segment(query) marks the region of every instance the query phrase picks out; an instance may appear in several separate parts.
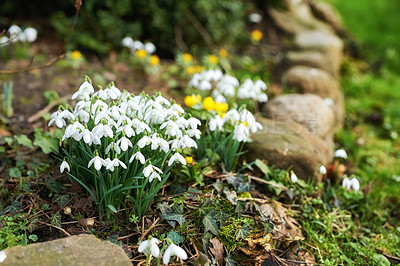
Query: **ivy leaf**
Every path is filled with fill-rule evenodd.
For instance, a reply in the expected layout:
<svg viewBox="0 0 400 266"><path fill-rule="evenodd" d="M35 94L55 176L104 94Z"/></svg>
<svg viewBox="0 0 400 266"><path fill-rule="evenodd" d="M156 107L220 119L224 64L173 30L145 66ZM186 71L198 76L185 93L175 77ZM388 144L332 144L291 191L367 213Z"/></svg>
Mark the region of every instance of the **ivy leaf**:
<svg viewBox="0 0 400 266"><path fill-rule="evenodd" d="M221 227L224 226L225 223L227 219L230 215L229 214L222 211L220 211L215 215L215 219L219 220L221 224Z"/></svg>
<svg viewBox="0 0 400 266"><path fill-rule="evenodd" d="M242 226L241 225L241 229L240 227L236 232L235 236L238 241L241 238L246 239L250 234L250 230L248 226L246 225Z"/></svg>
<svg viewBox="0 0 400 266"><path fill-rule="evenodd" d="M34 218L33 221L31 221L27 227L27 230L31 233L38 228L38 221L40 221L36 218Z"/></svg>
<svg viewBox="0 0 400 266"><path fill-rule="evenodd" d="M157 205L157 209L159 209L162 214L168 213L171 212L171 207L167 204L169 203L164 202L162 203L158 203Z"/></svg>
<svg viewBox="0 0 400 266"><path fill-rule="evenodd" d="M167 236L168 239L172 240L174 244L179 245L181 243L183 243L184 239L183 237L176 232L174 231L170 231Z"/></svg>
<svg viewBox="0 0 400 266"><path fill-rule="evenodd" d="M13 178L19 178L23 175L22 174L19 168L17 167L13 167L15 168L10 168L9 171L9 176Z"/></svg>
<svg viewBox="0 0 400 266"><path fill-rule="evenodd" d="M203 250L207 253L208 250L211 245L210 238L210 232L209 234L208 232L204 234L202 239L203 249Z"/></svg>
<svg viewBox="0 0 400 266"><path fill-rule="evenodd" d="M251 191L251 187L250 183L246 182L242 182L244 183L240 183L238 188L237 193L240 193L247 192Z"/></svg>
<svg viewBox="0 0 400 266"><path fill-rule="evenodd" d="M186 220L183 216L183 215L175 213L168 213L164 214L161 214L161 217L162 219L167 221L174 229L177 221L180 224L178 225L183 225L186 221Z"/></svg>
<svg viewBox="0 0 400 266"><path fill-rule="evenodd" d="M233 258L232 256L228 255L225 259L225 265L228 266L233 266L237 265L237 263Z"/></svg>
<svg viewBox="0 0 400 266"><path fill-rule="evenodd" d="M215 219L213 219L210 215L206 215L203 219L203 223L205 227L205 232L211 231L214 235L218 235L218 226Z"/></svg>
<svg viewBox="0 0 400 266"><path fill-rule="evenodd" d="M61 216L60 212L57 212L53 214L51 218L51 224L60 228L62 228L61 221Z"/></svg>
<svg viewBox="0 0 400 266"><path fill-rule="evenodd" d="M26 135L22 135L22 134L14 137L16 140L17 144L27 147L31 149L33 149L34 148L32 144L32 142Z"/></svg>
<svg viewBox="0 0 400 266"><path fill-rule="evenodd" d="M57 139L56 138L46 137L41 134L35 134L35 139L33 143L33 145L40 147L42 151L46 154L48 154L52 152L54 152L58 153L59 151L59 143Z"/></svg>
<svg viewBox="0 0 400 266"><path fill-rule="evenodd" d="M69 195L63 195L55 194L54 197L54 201L58 206L62 208L68 201L69 199Z"/></svg>

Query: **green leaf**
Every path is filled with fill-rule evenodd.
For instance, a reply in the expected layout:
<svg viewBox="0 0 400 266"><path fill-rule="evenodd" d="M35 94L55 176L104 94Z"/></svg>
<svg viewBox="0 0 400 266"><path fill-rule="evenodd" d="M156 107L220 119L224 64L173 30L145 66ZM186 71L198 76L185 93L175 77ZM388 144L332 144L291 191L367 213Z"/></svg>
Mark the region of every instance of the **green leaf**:
<svg viewBox="0 0 400 266"><path fill-rule="evenodd" d="M170 231L167 236L168 239L172 240L174 244L179 245L181 242L182 244L185 239L183 238L185 237L183 237L176 232L174 231Z"/></svg>
<svg viewBox="0 0 400 266"><path fill-rule="evenodd" d="M56 194L54 197L54 201L58 206L62 208L67 203L70 198L68 194L64 195L62 195Z"/></svg>
<svg viewBox="0 0 400 266"><path fill-rule="evenodd" d="M164 214L172 211L171 210L171 209L169 205L167 204L169 203L164 202L162 203L158 203L157 205L157 209L159 209L162 214Z"/></svg>
<svg viewBox="0 0 400 266"><path fill-rule="evenodd" d="M211 231L214 235L218 235L218 230L219 232L218 226L216 220L211 217L210 215L206 215L203 219L203 223L205 227L205 232Z"/></svg>
<svg viewBox="0 0 400 266"><path fill-rule="evenodd" d="M266 176L271 174L271 171L267 165L262 161L258 159L256 159L255 162L255 164Z"/></svg>
<svg viewBox="0 0 400 266"><path fill-rule="evenodd" d="M61 221L61 217L62 219L60 212L57 212L53 214L51 218L51 224L58 227L62 228Z"/></svg>
<svg viewBox="0 0 400 266"><path fill-rule="evenodd" d="M250 230L248 226L246 225L242 226L241 225L241 229L240 227L236 232L235 236L238 241L241 238L246 239L250 234Z"/></svg>
<svg viewBox="0 0 400 266"><path fill-rule="evenodd" d="M33 143L33 145L40 147L42 151L46 154L48 154L52 152L58 153L59 151L59 143L58 139L49 137L45 137L44 135L40 134L35 134L35 139Z"/></svg>
<svg viewBox="0 0 400 266"><path fill-rule="evenodd" d="M246 182L241 182L243 183L239 183L239 188L238 186L237 193L239 193L247 192L251 191L251 187L250 183Z"/></svg>
<svg viewBox="0 0 400 266"><path fill-rule="evenodd" d="M35 242L39 239L38 238L36 234L31 234L31 236L30 234L28 238L33 242Z"/></svg>
<svg viewBox="0 0 400 266"><path fill-rule="evenodd" d="M15 167L14 168L10 168L9 171L9 176L13 178L19 178L23 175L22 174L19 168Z"/></svg>
<svg viewBox="0 0 400 266"><path fill-rule="evenodd" d="M186 220L183 216L183 215L175 213L167 213L165 214L161 214L161 217L162 219L167 221L171 226L175 228L176 223L175 222L175 221L179 223L179 225L183 225L186 221Z"/></svg>
<svg viewBox="0 0 400 266"><path fill-rule="evenodd" d="M32 144L32 141L25 135L19 135L14 137L16 140L17 144L33 149L34 148Z"/></svg>
<svg viewBox="0 0 400 266"><path fill-rule="evenodd" d="M377 265L387 266L391 265L390 261L383 255L381 254L374 254L373 257L374 260Z"/></svg>
<svg viewBox="0 0 400 266"><path fill-rule="evenodd" d="M4 140L7 144L9 146L11 146L13 142L14 139L11 137L5 137Z"/></svg>
<svg viewBox="0 0 400 266"><path fill-rule="evenodd" d="M233 258L232 256L228 255L225 259L226 266L233 266L237 265L237 263Z"/></svg>
<svg viewBox="0 0 400 266"><path fill-rule="evenodd" d="M112 205L110 204L106 206L114 213L117 213L117 211L115 207Z"/></svg>

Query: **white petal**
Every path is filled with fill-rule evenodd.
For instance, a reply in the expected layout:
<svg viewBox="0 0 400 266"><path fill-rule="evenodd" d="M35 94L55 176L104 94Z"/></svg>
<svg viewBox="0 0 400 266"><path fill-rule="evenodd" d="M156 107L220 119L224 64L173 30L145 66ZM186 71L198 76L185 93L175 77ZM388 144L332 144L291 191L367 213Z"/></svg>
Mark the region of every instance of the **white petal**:
<svg viewBox="0 0 400 266"><path fill-rule="evenodd" d="M164 253L163 258L163 263L166 265L168 265L170 260L171 254L171 249L169 246Z"/></svg>
<svg viewBox="0 0 400 266"><path fill-rule="evenodd" d="M149 240L144 240L146 241L141 242L138 249L139 252L142 252L147 248Z"/></svg>

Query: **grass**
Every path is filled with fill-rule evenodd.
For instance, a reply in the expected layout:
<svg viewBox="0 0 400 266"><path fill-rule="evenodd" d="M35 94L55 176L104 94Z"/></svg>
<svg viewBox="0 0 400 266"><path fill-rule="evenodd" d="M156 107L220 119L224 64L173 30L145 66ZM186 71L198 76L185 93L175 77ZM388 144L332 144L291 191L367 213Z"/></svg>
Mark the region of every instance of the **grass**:
<svg viewBox="0 0 400 266"><path fill-rule="evenodd" d="M364 196L358 199L356 195L329 195L330 191L334 193L342 193L337 189L329 189L329 181L323 189L325 199L322 205L312 200L303 202L303 229L307 235L307 240L318 249L311 251L319 263L327 265L347 264L352 265L388 265L389 261L379 253L400 257L400 149L398 132L400 132L400 109L398 105L400 101L400 77L396 74L400 68L398 51L400 50L400 37L397 30L400 26L400 20L397 15L400 5L399 1L362 1L330 0L343 17L343 22L359 42L366 58L367 64L346 58L343 65L342 86L346 101L346 121L343 129L335 135L338 147L345 148L349 154L348 173L357 175L360 181ZM335 203L335 198L340 200Z"/></svg>

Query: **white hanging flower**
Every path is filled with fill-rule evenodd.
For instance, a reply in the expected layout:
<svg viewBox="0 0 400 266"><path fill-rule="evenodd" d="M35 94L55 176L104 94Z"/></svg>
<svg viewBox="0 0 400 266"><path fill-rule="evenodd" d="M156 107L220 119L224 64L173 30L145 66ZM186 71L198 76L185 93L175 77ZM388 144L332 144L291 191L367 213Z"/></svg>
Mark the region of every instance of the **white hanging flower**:
<svg viewBox="0 0 400 266"><path fill-rule="evenodd" d="M169 159L168 166L171 166L174 162L179 161L181 164L186 165L186 161L185 158L179 153L177 152Z"/></svg>
<svg viewBox="0 0 400 266"><path fill-rule="evenodd" d="M138 142L137 144L140 149L141 147L141 149L145 147L146 146L151 144L152 140L151 138L147 136L143 136Z"/></svg>
<svg viewBox="0 0 400 266"><path fill-rule="evenodd" d="M185 260L188 258L187 254L184 249L172 243L171 244L165 251L163 257L163 262L165 265L169 264L169 263L171 256L176 256L181 259L184 260Z"/></svg>
<svg viewBox="0 0 400 266"><path fill-rule="evenodd" d="M323 165L321 165L319 169L319 173L322 173L320 174L325 175L327 172L327 170L325 166Z"/></svg>
<svg viewBox="0 0 400 266"><path fill-rule="evenodd" d="M351 186L355 191L358 191L360 188L360 184L357 178L353 177L355 178L353 178L350 180Z"/></svg>
<svg viewBox="0 0 400 266"><path fill-rule="evenodd" d="M153 43L149 42L145 44L144 45L144 50L147 52L145 53L152 54L156 51L156 47Z"/></svg>
<svg viewBox="0 0 400 266"><path fill-rule="evenodd" d="M163 172L158 167L154 166L151 164L150 164L143 169L143 173L145 177L149 177L149 182L153 182L151 181L155 178L158 178L161 182L161 178L159 174L159 173L162 174ZM156 174L153 174L154 173Z"/></svg>
<svg viewBox="0 0 400 266"><path fill-rule="evenodd" d="M248 16L250 22L255 23L257 24L261 22L263 18L262 17L260 14L256 13L253 13Z"/></svg>
<svg viewBox="0 0 400 266"><path fill-rule="evenodd" d="M142 42L140 41L134 41L131 48L133 50L137 50L144 49L144 46Z"/></svg>
<svg viewBox="0 0 400 266"><path fill-rule="evenodd" d="M10 41L14 43L18 41L19 40L19 36L22 32L22 30L19 26L15 25L13 25L8 29L8 33L10 36Z"/></svg>
<svg viewBox="0 0 400 266"><path fill-rule="evenodd" d="M70 171L70 167L68 163L64 160L61 165L60 168L60 172L63 173L66 168L69 173Z"/></svg>
<svg viewBox="0 0 400 266"><path fill-rule="evenodd" d="M133 42L134 42L132 38L130 37L124 37L121 41L122 46L129 48L131 48L133 46Z"/></svg>
<svg viewBox="0 0 400 266"><path fill-rule="evenodd" d="M347 190L350 190L352 186L352 183L348 177L345 177L342 182L342 186Z"/></svg>
<svg viewBox="0 0 400 266"><path fill-rule="evenodd" d="M147 255L151 252L151 253L153 256L158 258L160 254L160 251L158 246L159 242L159 241L157 238L153 237L151 239L141 242L138 248L138 251Z"/></svg>
<svg viewBox="0 0 400 266"><path fill-rule="evenodd" d="M35 41L37 37L37 30L31 27L29 27L24 30L24 34L26 39L26 41L30 43Z"/></svg>
<svg viewBox="0 0 400 266"><path fill-rule="evenodd" d="M127 166L121 161L117 158L112 159L114 160L109 160L106 166L106 169L112 171L114 171L114 168L120 166L121 166L125 169L127 169Z"/></svg>
<svg viewBox="0 0 400 266"><path fill-rule="evenodd" d="M293 172L292 172L290 177L292 182L295 183L296 183L298 179L297 175Z"/></svg>
<svg viewBox="0 0 400 266"><path fill-rule="evenodd" d="M235 139L240 142L246 142L249 138L250 133L248 128L242 123L239 124L234 127L234 132L233 139Z"/></svg>
<svg viewBox="0 0 400 266"><path fill-rule="evenodd" d="M335 151L334 156L334 157L339 158L347 159L348 157L346 151L343 149L339 149Z"/></svg>
<svg viewBox="0 0 400 266"><path fill-rule="evenodd" d="M199 119L192 117L187 120L187 121L191 128L193 129L197 129L197 127L201 125L201 123Z"/></svg>
<svg viewBox="0 0 400 266"><path fill-rule="evenodd" d="M100 170L103 165L104 161L104 159L103 159L97 155L95 157L90 160L88 164L88 168L90 168L93 163L94 165L94 166L96 170Z"/></svg>
<svg viewBox="0 0 400 266"><path fill-rule="evenodd" d="M223 122L222 118L218 115L216 116L215 117L210 119L209 124L209 128L211 131L215 131L217 128L220 132L221 131L224 123Z"/></svg>
<svg viewBox="0 0 400 266"><path fill-rule="evenodd" d="M124 137L123 137L117 141L116 144L116 145L120 146L120 147L122 151L126 151L128 148L129 147L133 147L132 143L128 138Z"/></svg>
<svg viewBox="0 0 400 266"><path fill-rule="evenodd" d="M240 118L240 116L237 110L236 109L232 109L228 111L225 115L223 119L223 122L226 123L228 121L233 124L235 124Z"/></svg>
<svg viewBox="0 0 400 266"><path fill-rule="evenodd" d="M144 166L145 162L145 158L143 154L139 151L137 152L131 156L130 161L129 159L129 163L130 163L135 159L139 160L141 164L143 164Z"/></svg>

